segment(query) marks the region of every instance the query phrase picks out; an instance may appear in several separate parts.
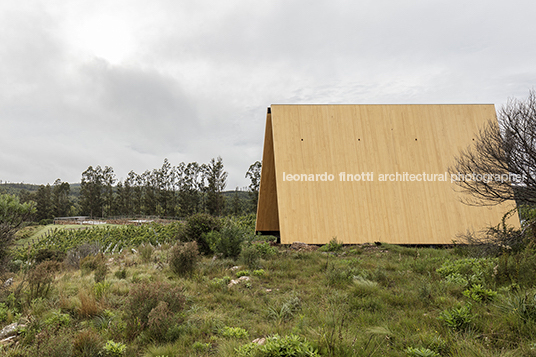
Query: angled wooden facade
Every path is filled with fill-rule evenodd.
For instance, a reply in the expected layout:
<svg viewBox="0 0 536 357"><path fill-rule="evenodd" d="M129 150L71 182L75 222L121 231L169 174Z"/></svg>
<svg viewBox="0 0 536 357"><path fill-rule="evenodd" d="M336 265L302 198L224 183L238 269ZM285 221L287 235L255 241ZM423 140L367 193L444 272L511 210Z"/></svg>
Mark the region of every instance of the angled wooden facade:
<svg viewBox="0 0 536 357"><path fill-rule="evenodd" d="M347 244L358 244L368 242L383 242L399 244L451 244L457 234L479 230L499 223L504 213L515 206L513 202L491 207L468 206L463 204L447 170L460 150L470 145L479 128L490 119L496 120L494 105L271 105L267 114L256 228L257 232L280 233L281 243L288 244L297 241L313 244L325 244L335 237ZM518 217L513 217L511 223L519 226Z"/></svg>

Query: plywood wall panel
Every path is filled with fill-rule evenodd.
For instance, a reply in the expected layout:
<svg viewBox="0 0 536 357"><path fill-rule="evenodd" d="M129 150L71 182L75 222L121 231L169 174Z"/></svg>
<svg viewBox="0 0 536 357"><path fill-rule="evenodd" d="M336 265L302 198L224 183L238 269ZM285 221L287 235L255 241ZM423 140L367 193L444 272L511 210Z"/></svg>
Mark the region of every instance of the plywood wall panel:
<svg viewBox="0 0 536 357"><path fill-rule="evenodd" d="M273 139L271 114L267 113L262 163L261 174L261 180L259 188L259 193L257 210L256 231L265 232L271 232L280 231L277 195Z"/></svg>
<svg viewBox="0 0 536 357"><path fill-rule="evenodd" d="M495 208L463 206L452 182L380 181L380 174L445 174L459 150L468 146L481 125L491 119L496 119L493 105L272 105L266 131L272 134L273 168L263 169L263 176L272 170L277 194L278 222L282 243L300 241L316 244L324 244L334 237L346 243L360 243L378 241L403 244L450 244L458 233L463 233L468 229L480 229L499 222L502 216L514 203L508 202ZM283 175L333 175L332 181L287 181ZM370 173L368 181L350 182L341 180L340 173L353 174ZM265 221L275 222L273 217L267 220L262 214L264 205L259 202L257 229L262 228ZM261 201L263 189L269 187L261 181ZM265 157L267 142L265 138Z"/></svg>

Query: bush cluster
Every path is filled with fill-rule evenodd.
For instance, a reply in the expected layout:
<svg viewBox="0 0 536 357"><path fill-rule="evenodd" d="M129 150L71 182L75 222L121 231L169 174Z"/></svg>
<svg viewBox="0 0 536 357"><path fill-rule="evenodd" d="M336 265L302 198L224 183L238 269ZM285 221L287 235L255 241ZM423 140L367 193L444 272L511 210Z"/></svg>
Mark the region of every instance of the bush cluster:
<svg viewBox="0 0 536 357"><path fill-rule="evenodd" d="M222 227L220 231L213 231L204 235L205 239L210 245L212 251L221 255L225 258L229 258L236 259L240 254L242 250L242 244L250 238L246 231L238 226L230 223L228 223Z"/></svg>
<svg viewBox="0 0 536 357"><path fill-rule="evenodd" d="M142 260L142 262L147 263L151 260L154 250L154 247L150 244L145 244L147 245L143 245L138 248L139 253Z"/></svg>
<svg viewBox="0 0 536 357"><path fill-rule="evenodd" d="M182 275L186 275L191 274L194 270L199 258L198 244L194 241L195 242L179 243L172 248L169 259L170 268L175 274Z"/></svg>
<svg viewBox="0 0 536 357"><path fill-rule="evenodd" d="M51 285L60 266L58 262L54 261L46 261L39 264L29 271L27 279L28 279L29 291L29 301L39 298L43 298L47 296L50 289Z"/></svg>
<svg viewBox="0 0 536 357"><path fill-rule="evenodd" d="M199 250L201 254L210 254L212 251L209 243L206 239L206 234L214 231L218 231L221 229L221 225L220 220L208 214L202 213L198 213L188 218L184 232L185 236L183 240L189 241L193 241L197 242Z"/></svg>
<svg viewBox="0 0 536 357"><path fill-rule="evenodd" d="M147 329L150 336L160 340L174 323L184 320L178 313L182 311L186 300L182 292L182 289L165 282L152 282L150 283L139 283L134 285L131 289L129 293L127 306L129 315L129 319L127 327L129 337L133 338L143 331Z"/></svg>

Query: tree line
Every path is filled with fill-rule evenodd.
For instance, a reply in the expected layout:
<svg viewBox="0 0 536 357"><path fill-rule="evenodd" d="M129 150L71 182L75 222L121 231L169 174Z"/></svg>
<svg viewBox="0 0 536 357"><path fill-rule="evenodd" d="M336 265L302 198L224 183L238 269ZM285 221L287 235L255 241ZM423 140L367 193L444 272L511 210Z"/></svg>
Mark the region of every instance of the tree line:
<svg viewBox="0 0 536 357"><path fill-rule="evenodd" d="M194 162L172 166L167 157L160 168L146 171L140 174L131 170L123 181L117 179L112 167L90 166L82 173L79 198L75 199L71 192L71 185L58 179L53 184L41 185L34 193L23 189L19 195L21 202L36 202L35 220L39 220L78 215L96 217L129 216L187 217L193 214L202 212L214 215L255 213L260 179L261 162L257 161L249 167L246 176L251 182L248 188L248 194L236 190L231 194L224 195L228 174L224 169L222 157L212 158L208 164Z"/></svg>

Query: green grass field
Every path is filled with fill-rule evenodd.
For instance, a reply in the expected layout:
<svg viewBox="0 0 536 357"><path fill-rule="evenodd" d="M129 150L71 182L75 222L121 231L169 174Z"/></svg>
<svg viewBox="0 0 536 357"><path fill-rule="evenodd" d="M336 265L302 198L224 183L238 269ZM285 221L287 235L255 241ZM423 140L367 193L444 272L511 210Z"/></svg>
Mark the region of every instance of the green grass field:
<svg viewBox="0 0 536 357"><path fill-rule="evenodd" d="M0 319L3 326L18 320L26 323L16 343L0 348L4 356L34 356L38 350L40 356L93 356L104 351L110 356L364 356L536 356L536 295L530 274L521 261L517 263L499 258L473 258L465 256L463 249L410 248L390 245L341 246L331 245L329 251L296 251L284 246L276 247L254 266L245 266L242 260L202 257L191 275L179 276L170 270L171 243L158 247L140 246L134 251L127 249L117 254L106 254L103 260L107 267L104 280L98 278L95 266L87 262L80 269L62 265L49 281L27 275L24 270L4 275L14 279L13 285L1 293L5 305L0 305ZM264 338L281 345L295 346L285 352L266 352L250 344L254 340ZM146 322L133 318L133 311L158 295L159 305L144 312ZM174 310L165 295L174 291L182 305ZM43 227L32 232L26 239L35 239L49 228ZM141 288L147 291L135 305L134 301ZM32 287L32 279L41 281L41 288ZM233 285L229 284L243 275L249 277ZM95 354L80 352L93 350Z"/></svg>

